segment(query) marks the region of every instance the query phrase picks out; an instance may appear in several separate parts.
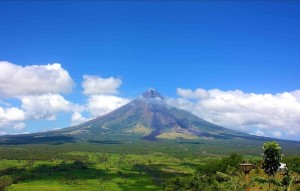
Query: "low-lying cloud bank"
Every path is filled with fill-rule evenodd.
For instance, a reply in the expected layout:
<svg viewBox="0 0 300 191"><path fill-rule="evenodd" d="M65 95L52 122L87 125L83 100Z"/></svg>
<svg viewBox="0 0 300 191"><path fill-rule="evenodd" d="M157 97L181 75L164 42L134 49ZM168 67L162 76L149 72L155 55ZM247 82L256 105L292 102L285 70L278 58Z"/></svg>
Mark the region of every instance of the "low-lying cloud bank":
<svg viewBox="0 0 300 191"><path fill-rule="evenodd" d="M179 88L176 90L180 98L173 99L169 99L168 102L178 107L192 112L196 115L211 122L233 129L261 136L268 136L282 138L293 139L300 135L300 90L293 91L274 94L264 94L246 93L240 90L223 91L218 89L207 90L199 88L195 90Z"/></svg>

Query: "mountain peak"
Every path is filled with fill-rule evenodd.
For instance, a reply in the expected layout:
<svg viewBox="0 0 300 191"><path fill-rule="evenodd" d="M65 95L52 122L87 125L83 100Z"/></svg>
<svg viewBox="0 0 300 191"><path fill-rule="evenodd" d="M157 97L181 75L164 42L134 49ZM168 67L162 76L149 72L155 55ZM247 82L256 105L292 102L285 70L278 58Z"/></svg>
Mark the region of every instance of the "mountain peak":
<svg viewBox="0 0 300 191"><path fill-rule="evenodd" d="M143 98L148 99L162 99L164 98L160 95L159 91L158 93L155 89L150 89L148 90L142 94Z"/></svg>

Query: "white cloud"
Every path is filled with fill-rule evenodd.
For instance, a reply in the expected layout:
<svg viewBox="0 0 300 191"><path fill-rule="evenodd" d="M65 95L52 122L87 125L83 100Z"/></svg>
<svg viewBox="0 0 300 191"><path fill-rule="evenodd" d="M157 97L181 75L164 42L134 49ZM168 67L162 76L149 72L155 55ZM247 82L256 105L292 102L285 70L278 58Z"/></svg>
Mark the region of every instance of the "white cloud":
<svg viewBox="0 0 300 191"><path fill-rule="evenodd" d="M25 128L26 124L21 122L22 123L16 123L13 127L14 129L19 130L23 130Z"/></svg>
<svg viewBox="0 0 300 191"><path fill-rule="evenodd" d="M84 118L79 112L75 112L72 114L71 121L71 125L76 125L81 124L89 120L89 119Z"/></svg>
<svg viewBox="0 0 300 191"><path fill-rule="evenodd" d="M22 105L21 106L24 111L25 111L27 120L28 119L43 119L52 120L56 119L56 114L62 112L67 112L79 110L83 109L79 106L73 104L67 100L62 96L58 94L44 94L46 95L32 96L25 96L21 98Z"/></svg>
<svg viewBox="0 0 300 191"><path fill-rule="evenodd" d="M300 135L300 90L275 94L263 94L245 93L241 90L225 91L217 89L206 90L202 89L198 89L194 91L187 89L178 88L177 92L182 98L167 100L172 104L174 104L183 109L188 110L201 117L209 121L222 125L226 127L251 133L254 128L260 130L255 132L257 134L278 137L289 134L290 135ZM270 134L269 132L275 132Z"/></svg>
<svg viewBox="0 0 300 191"><path fill-rule="evenodd" d="M0 98L4 98L0 100L0 127L3 133L17 133L24 129L26 125L26 120L37 119L55 120L57 115L57 114L69 112L80 112L84 110L84 106L80 106L72 103L64 98L60 93L67 93L71 91L74 85L74 83L68 72L59 64L37 65L21 66L5 61L0 61ZM15 100L19 100L21 102L21 106L19 106ZM81 120L77 116L77 121Z"/></svg>
<svg viewBox="0 0 300 191"><path fill-rule="evenodd" d="M89 97L87 107L88 109L94 117L97 117L108 113L128 103L130 100L128 99L115 96L103 95L94 95Z"/></svg>
<svg viewBox="0 0 300 191"><path fill-rule="evenodd" d="M88 100L85 106L81 106L77 105L65 99L61 94L70 92L74 85L74 83L68 72L60 64L36 65L22 66L4 61L0 61L0 97L6 100L0 100L0 127L4 133L8 133L19 131L25 128L25 124L26 120L37 119L55 120L58 114L72 112L71 123L73 125L87 121L91 117L96 117L107 113L127 103L130 100L123 98L111 95L118 93L118 89L122 83L120 79L112 77L107 78L103 78L96 76L84 75L82 85L84 94L88 96ZM83 117L80 112L85 111L90 113L89 118ZM12 98L21 102L21 106L18 106L17 103L6 98Z"/></svg>
<svg viewBox="0 0 300 191"><path fill-rule="evenodd" d="M283 135L282 134L280 131L275 131L274 133L273 131L273 136L279 138Z"/></svg>
<svg viewBox="0 0 300 191"><path fill-rule="evenodd" d="M178 95L182 96L183 97L193 99L197 99L206 98L208 95L207 91L203 89L199 88L194 91L193 91L189 89L177 88L177 91Z"/></svg>
<svg viewBox="0 0 300 191"><path fill-rule="evenodd" d="M8 131L9 133L9 130L15 131L19 131L25 128L26 124L21 121L25 120L25 112L22 110L18 108L14 107L4 108L0 107L0 128L2 131L0 135L7 134Z"/></svg>
<svg viewBox="0 0 300 191"><path fill-rule="evenodd" d="M86 95L91 95L110 94L114 94L118 92L117 89L119 88L122 83L123 82L119 79L113 77L107 78L100 78L102 77L88 75L84 75L83 78L82 86L84 89L83 93Z"/></svg>
<svg viewBox="0 0 300 191"><path fill-rule="evenodd" d="M20 108L12 107L8 108L4 108L0 107L0 122L13 121L20 121L25 119L24 111L19 109Z"/></svg>
<svg viewBox="0 0 300 191"><path fill-rule="evenodd" d="M8 129L21 130L25 128L26 124L20 121L0 121L0 128L3 129Z"/></svg>
<svg viewBox="0 0 300 191"><path fill-rule="evenodd" d="M118 88L121 86L122 82L120 79L112 77L106 78L102 78L98 76L84 75L83 78L82 86L84 90L83 93L88 96L88 100L86 106L86 111L90 113L91 117L97 117L108 113L124 105L130 101L129 99L120 97L112 95L118 93ZM78 113L74 113L71 120L78 121L76 120L82 121L86 120Z"/></svg>
<svg viewBox="0 0 300 191"><path fill-rule="evenodd" d="M0 129L2 133L2 135L7 134L19 133L22 130L26 127L26 124L24 122L18 121L0 121Z"/></svg>
<svg viewBox="0 0 300 191"><path fill-rule="evenodd" d="M264 132L260 130L256 130L258 131L255 131L255 135L260 136L265 136Z"/></svg>
<svg viewBox="0 0 300 191"><path fill-rule="evenodd" d="M0 136L8 134L6 132L2 131L0 131Z"/></svg>
<svg viewBox="0 0 300 191"><path fill-rule="evenodd" d="M66 93L71 91L74 84L68 72L64 69L58 63L45 65L32 65L23 67L15 64L4 61L0 61L0 97L15 97L31 95L37 95L51 93Z"/></svg>

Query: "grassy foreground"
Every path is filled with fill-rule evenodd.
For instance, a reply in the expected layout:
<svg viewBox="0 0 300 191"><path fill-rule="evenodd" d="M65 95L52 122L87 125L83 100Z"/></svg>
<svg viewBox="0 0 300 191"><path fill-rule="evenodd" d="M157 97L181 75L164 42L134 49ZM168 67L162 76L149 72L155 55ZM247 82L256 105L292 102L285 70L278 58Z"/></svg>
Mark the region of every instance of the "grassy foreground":
<svg viewBox="0 0 300 191"><path fill-rule="evenodd" d="M159 142L155 143L149 142L122 143L111 141L100 142L95 141L87 143L54 144L4 145L0 146L0 190L21 191L53 191L57 190L64 191L82 191L86 190L93 191L158 191L215 190L234 191L243 190L244 186L251 187L251 190L267 190L267 184L258 181L254 181L254 177L267 178L261 169L258 168L262 159L260 155L255 153L263 152L250 145L245 154L240 146L226 149L217 145L210 145L200 142ZM244 180L244 176L237 165L242 162L249 162L257 164L257 168L251 172L251 183L247 184ZM294 171L291 172L291 177L297 180L297 170L300 166L300 157L285 157L287 162L293 166ZM290 187L290 191L298 191L300 187L295 181ZM273 190L283 190L286 188L282 185L272 185ZM277 173L276 179L281 181L285 175ZM237 154L231 155L232 151L244 154L242 155Z"/></svg>
<svg viewBox="0 0 300 191"><path fill-rule="evenodd" d="M113 154L103 153L81 152L69 152L64 154L66 157L65 161L60 159L42 160L2 160L0 168L5 169L11 168L7 173L16 181L7 190L18 190L22 191L29 190L50 190L109 190L122 191L131 190L161 190L160 182L165 178L175 176L180 174L185 175L191 174L195 172L194 166L202 162L199 160L178 159L162 153L155 153L147 155L127 154ZM75 158L79 158L76 160L71 160Z"/></svg>

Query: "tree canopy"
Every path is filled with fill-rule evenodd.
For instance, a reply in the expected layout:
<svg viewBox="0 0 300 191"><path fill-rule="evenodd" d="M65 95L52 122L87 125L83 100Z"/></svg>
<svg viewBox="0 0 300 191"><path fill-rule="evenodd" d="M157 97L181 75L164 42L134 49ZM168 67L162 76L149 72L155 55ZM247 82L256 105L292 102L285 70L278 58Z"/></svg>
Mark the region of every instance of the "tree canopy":
<svg viewBox="0 0 300 191"><path fill-rule="evenodd" d="M264 151L263 156L264 163L263 161L262 168L263 168L265 173L268 174L269 188L270 190L270 176L274 176L278 170L280 166L280 162L282 159L281 146L280 148L279 144L274 141L272 142L268 142L264 143L263 147Z"/></svg>

